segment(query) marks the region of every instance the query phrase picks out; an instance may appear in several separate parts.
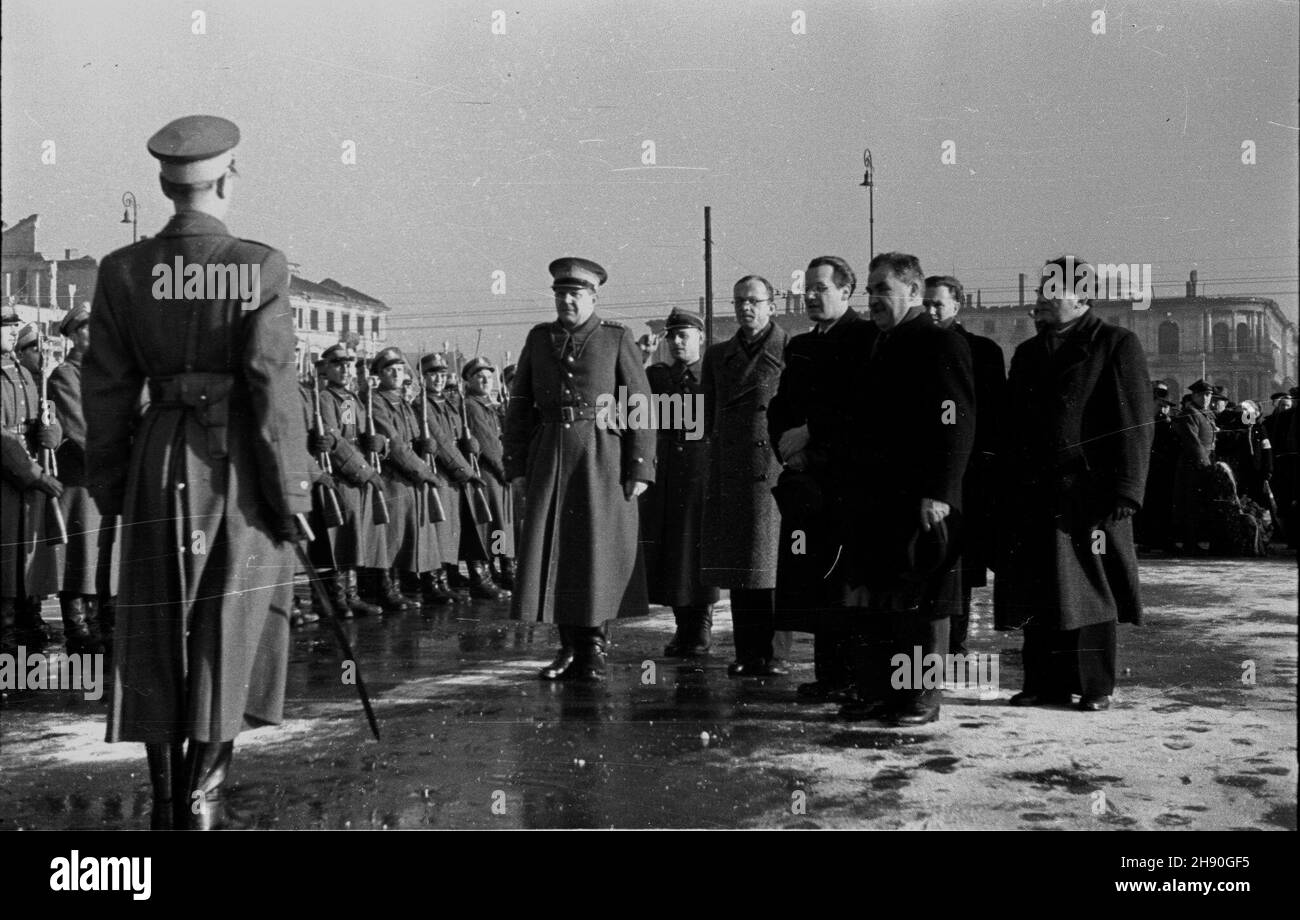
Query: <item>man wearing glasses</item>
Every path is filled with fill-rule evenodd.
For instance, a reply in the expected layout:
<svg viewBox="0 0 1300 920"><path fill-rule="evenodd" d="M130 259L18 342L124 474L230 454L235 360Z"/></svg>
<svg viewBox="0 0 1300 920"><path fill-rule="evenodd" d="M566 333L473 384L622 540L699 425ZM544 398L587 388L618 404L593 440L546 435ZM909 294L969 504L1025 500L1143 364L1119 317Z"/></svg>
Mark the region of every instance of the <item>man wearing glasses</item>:
<svg viewBox="0 0 1300 920"><path fill-rule="evenodd" d="M790 633L774 631L779 513L772 492L782 468L768 442L767 407L776 393L790 336L772 320L774 290L764 277L749 275L735 283L733 301L739 329L731 339L711 346L704 357L701 388L704 396L705 430L708 443L701 544L701 580L707 585L729 589L736 657L728 669L731 676L779 676L788 673L781 662L788 653Z"/></svg>

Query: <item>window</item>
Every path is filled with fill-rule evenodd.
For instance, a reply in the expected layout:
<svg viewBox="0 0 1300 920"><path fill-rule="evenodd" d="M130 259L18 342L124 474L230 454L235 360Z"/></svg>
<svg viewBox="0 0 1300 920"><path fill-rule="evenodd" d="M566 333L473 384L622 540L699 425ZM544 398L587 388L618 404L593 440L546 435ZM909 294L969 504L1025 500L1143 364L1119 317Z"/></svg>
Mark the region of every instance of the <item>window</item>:
<svg viewBox="0 0 1300 920"><path fill-rule="evenodd" d="M319 311L314 308L310 310L310 330L319 330Z"/></svg>
<svg viewBox="0 0 1300 920"><path fill-rule="evenodd" d="M345 311L341 316L341 331L344 335L350 332L350 325L351 315Z"/></svg>
<svg viewBox="0 0 1300 920"><path fill-rule="evenodd" d="M379 316L371 316L371 335L377 337L380 331L379 324Z"/></svg>
<svg viewBox="0 0 1300 920"><path fill-rule="evenodd" d="M994 336L996 329L996 322L993 320L985 320L983 328L985 336Z"/></svg>
<svg viewBox="0 0 1300 920"><path fill-rule="evenodd" d="M325 311L326 329L327 332L333 332L335 329L335 316L334 311L330 310Z"/></svg>
<svg viewBox="0 0 1300 920"><path fill-rule="evenodd" d="M295 324L296 328L302 328L302 322L303 318L302 313L302 308L296 308L295 313Z"/></svg>
<svg viewBox="0 0 1300 920"><path fill-rule="evenodd" d="M1231 334L1228 324L1220 322L1214 325L1212 331L1212 351L1217 352L1228 352L1230 349L1230 342Z"/></svg>
<svg viewBox="0 0 1300 920"><path fill-rule="evenodd" d="M1177 355L1180 349L1179 334L1179 328L1177 324L1171 321L1166 321L1159 326L1157 334L1158 342L1158 353L1164 355Z"/></svg>
<svg viewBox="0 0 1300 920"><path fill-rule="evenodd" d="M1245 321L1237 324L1236 333L1236 349L1240 352L1251 351L1251 333L1249 325Z"/></svg>

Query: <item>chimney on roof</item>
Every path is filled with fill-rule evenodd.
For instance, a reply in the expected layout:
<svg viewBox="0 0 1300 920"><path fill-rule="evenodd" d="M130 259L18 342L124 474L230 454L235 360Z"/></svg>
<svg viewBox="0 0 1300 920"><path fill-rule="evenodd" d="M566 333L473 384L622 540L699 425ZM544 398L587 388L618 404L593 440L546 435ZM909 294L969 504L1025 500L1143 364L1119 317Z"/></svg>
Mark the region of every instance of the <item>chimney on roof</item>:
<svg viewBox="0 0 1300 920"><path fill-rule="evenodd" d="M65 261L71 261L81 258L78 249L65 249Z"/></svg>
<svg viewBox="0 0 1300 920"><path fill-rule="evenodd" d="M1189 280L1187 284L1187 291L1186 295L1189 299L1197 297L1198 271L1194 269L1190 273Z"/></svg>
<svg viewBox="0 0 1300 920"><path fill-rule="evenodd" d="M1019 274L1019 306L1023 309L1025 305L1025 294L1026 276L1023 272Z"/></svg>
<svg viewBox="0 0 1300 920"><path fill-rule="evenodd" d="M970 293L966 293L964 296L965 303L964 306L967 309L971 309L973 301L973 297Z"/></svg>
<svg viewBox="0 0 1300 920"><path fill-rule="evenodd" d="M982 291L979 289L977 289L976 296L976 308L981 310L982 306Z"/></svg>

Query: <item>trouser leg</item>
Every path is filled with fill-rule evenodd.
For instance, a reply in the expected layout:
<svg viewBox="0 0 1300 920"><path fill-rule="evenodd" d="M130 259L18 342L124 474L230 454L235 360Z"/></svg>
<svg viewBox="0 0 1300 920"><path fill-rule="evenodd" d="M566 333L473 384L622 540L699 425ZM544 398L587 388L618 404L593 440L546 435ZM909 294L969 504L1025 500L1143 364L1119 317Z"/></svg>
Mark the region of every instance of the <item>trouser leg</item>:
<svg viewBox="0 0 1300 920"><path fill-rule="evenodd" d="M950 638L949 633L950 626L948 617L928 618L914 612L890 614L894 656L900 653L906 655L914 676L916 672L912 660L919 655L923 676L928 672L924 665L927 656L937 655L943 658L948 652ZM909 682L912 686L891 689L896 706L913 704L930 705L937 703L942 699L942 687L915 686L915 680Z"/></svg>
<svg viewBox="0 0 1300 920"><path fill-rule="evenodd" d="M961 585L961 605L960 610L955 612L950 619L950 626L948 651L954 654L966 654L965 644L968 636L972 590L969 586Z"/></svg>
<svg viewBox="0 0 1300 920"><path fill-rule="evenodd" d="M1113 621L1084 627L1074 632L1076 671L1078 692L1085 697L1111 696L1115 687L1117 652L1117 625Z"/></svg>
<svg viewBox="0 0 1300 920"><path fill-rule="evenodd" d="M733 625L733 631L737 660L743 662L774 659L783 657L776 652L777 634L773 629L774 613L774 589L734 589L730 591ZM788 633L781 633L786 642L783 651L788 652Z"/></svg>

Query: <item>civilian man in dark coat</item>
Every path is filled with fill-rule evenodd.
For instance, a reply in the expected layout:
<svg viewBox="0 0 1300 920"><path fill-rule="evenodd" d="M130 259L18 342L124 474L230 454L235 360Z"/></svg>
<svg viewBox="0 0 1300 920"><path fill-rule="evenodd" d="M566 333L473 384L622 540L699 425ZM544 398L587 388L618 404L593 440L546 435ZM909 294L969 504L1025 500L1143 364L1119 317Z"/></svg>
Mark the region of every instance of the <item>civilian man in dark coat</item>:
<svg viewBox="0 0 1300 920"><path fill-rule="evenodd" d="M782 468L768 442L767 409L777 390L789 336L772 318L774 291L768 280L751 274L734 285L734 303L739 329L733 338L709 347L703 361L702 377L708 457L700 556L702 583L729 589L736 659L727 669L732 676L780 676L788 673L780 662L789 651L790 633L774 629L777 546L781 520L772 492Z"/></svg>
<svg viewBox="0 0 1300 920"><path fill-rule="evenodd" d="M832 455L844 449L853 401L850 382L868 354L877 329L848 305L857 280L849 264L837 256L824 256L811 260L804 278L807 315L816 328L789 339L777 393L768 406L768 441L785 468L778 489L778 503L783 505L778 551L775 628L814 633L815 682L800 685L799 695L816 700L850 698L855 692L849 637L858 618L844 607L848 589L841 560L843 540L840 521L830 512L842 498L844 483L837 479L831 467Z"/></svg>
<svg viewBox="0 0 1300 920"><path fill-rule="evenodd" d="M942 688L891 680L899 654L907 658L906 674L922 673L927 656L949 653L949 618L961 612L963 591L959 565L964 477L976 437L976 395L970 348L960 333L938 326L924 305L925 277L916 256L893 252L877 255L871 262L868 286L871 319L879 330L868 360L860 368L851 391L856 395L851 449L840 476L849 484L850 499L842 509L847 516L847 563L862 623L855 663L859 700L846 705L840 715L851 720L879 718L896 725L921 725L938 719ZM883 419L877 405L882 396L890 402L890 412Z"/></svg>
<svg viewBox="0 0 1300 920"><path fill-rule="evenodd" d="M1093 711L1109 708L1116 673L1116 621L1138 624L1142 615L1131 517L1141 506L1150 458L1149 375L1142 347L1134 333L1103 321L1089 309L1097 277L1092 265L1067 255L1046 264L1033 314L1039 334L1015 349L1008 381L1009 403L1006 444L1005 555L995 583L995 620L998 629L1024 628L1024 689L1012 697L1012 705L1069 705L1072 693L1080 693L1079 709Z"/></svg>
<svg viewBox="0 0 1300 920"><path fill-rule="evenodd" d="M1142 509L1134 518L1134 526L1137 543L1147 549L1158 549L1169 553L1173 550L1174 533L1172 528L1173 486L1179 451L1178 439L1175 435L1168 386L1161 381L1153 384L1153 432L1150 465Z"/></svg>
<svg viewBox="0 0 1300 920"><path fill-rule="evenodd" d="M224 119L192 115L169 124L150 139L149 151L161 161L161 185L177 212L158 235L112 253L100 265L91 320L92 343L83 368L88 486L103 515L121 515L121 575L108 741L145 742L155 799L154 826L212 827L218 820L219 791L231 761L235 736L247 727L281 722L288 660L288 621L294 566L292 542L301 538L294 516L310 512L313 464L307 454L293 357L294 333L285 255L260 243L232 238L222 221L234 193L236 126ZM222 286L192 296L188 271L167 290L156 270L178 262L193 266L257 267L261 278L251 299ZM137 419L141 389L147 384L151 399L143 419Z"/></svg>
<svg viewBox="0 0 1300 920"><path fill-rule="evenodd" d="M541 679L603 680L606 660L606 622L613 617L648 615L644 569L638 543L638 498L655 479L656 438L642 411L622 419L619 404L650 401L641 355L629 328L596 316L597 288L607 280L605 269L588 259L564 258L550 263L557 319L532 328L521 353L508 411L503 460L508 479L524 481L526 511L519 545L512 615L517 619L559 624L561 647L554 661L540 672Z"/></svg>
<svg viewBox="0 0 1300 920"><path fill-rule="evenodd" d="M701 582L701 526L708 445L704 423L701 350L704 323L698 314L674 308L666 321L665 334L672 363L654 363L645 371L651 392L656 396L657 454L656 482L641 499L640 522L649 602L672 607L676 623L675 636L664 652L669 657L697 657L707 653L711 645L712 605L718 600L718 590Z"/></svg>
<svg viewBox="0 0 1300 920"><path fill-rule="evenodd" d="M1199 555L1201 551L1202 521L1206 516L1208 501L1205 489L1208 473L1212 466L1217 427L1208 406L1213 394L1211 386L1205 380L1198 380L1189 387L1190 392L1183 410L1173 421L1173 431L1180 445L1173 487L1173 523L1175 536L1182 542L1181 552L1188 555Z"/></svg>
<svg viewBox="0 0 1300 920"><path fill-rule="evenodd" d="M1006 367L1002 349L992 339L972 333L957 318L963 303L963 285L953 276L933 276L926 279L925 305L937 326L959 333L970 350L973 369L976 412L975 441L962 486L961 609L950 617L949 651L955 654L966 654L972 588L987 586L987 571L995 562L994 542L996 535L996 453L1006 388Z"/></svg>

